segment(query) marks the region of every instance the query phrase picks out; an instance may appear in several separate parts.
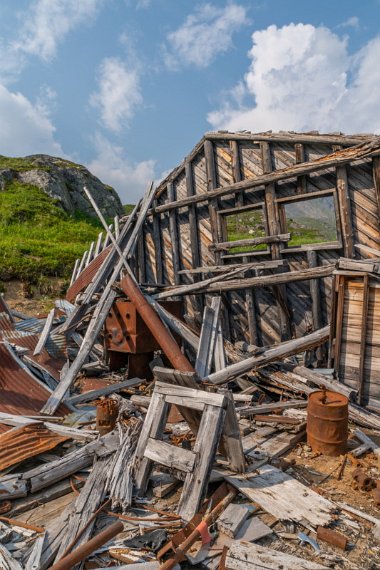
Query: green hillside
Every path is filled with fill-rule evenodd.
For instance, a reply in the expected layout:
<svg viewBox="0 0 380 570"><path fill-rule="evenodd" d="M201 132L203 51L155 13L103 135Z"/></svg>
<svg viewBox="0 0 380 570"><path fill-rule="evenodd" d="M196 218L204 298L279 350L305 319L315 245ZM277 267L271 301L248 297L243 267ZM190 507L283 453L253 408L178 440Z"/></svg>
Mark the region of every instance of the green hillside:
<svg viewBox="0 0 380 570"><path fill-rule="evenodd" d="M83 214L70 215L56 205L56 201L49 197L40 189L32 185L11 181L0 194L0 280L5 281L13 279L21 279L31 283L37 283L42 277L58 277L69 278L76 258L81 257L91 241L95 240L100 230L98 221Z"/></svg>

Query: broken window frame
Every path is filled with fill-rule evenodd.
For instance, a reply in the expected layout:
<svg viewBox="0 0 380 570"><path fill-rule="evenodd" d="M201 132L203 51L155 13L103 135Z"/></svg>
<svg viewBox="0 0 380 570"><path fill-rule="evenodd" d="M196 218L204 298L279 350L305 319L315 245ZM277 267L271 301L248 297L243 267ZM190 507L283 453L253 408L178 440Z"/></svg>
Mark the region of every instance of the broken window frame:
<svg viewBox="0 0 380 570"><path fill-rule="evenodd" d="M337 192L335 188L325 189L314 192L309 192L302 194L296 194L292 196L280 197L276 198L275 200L278 210L281 232L284 233L291 233L287 227L287 224L285 210L285 206L290 203L295 203L303 201L316 199L328 196L333 196L336 231L337 240L302 244L294 246L287 244L281 249L282 253L294 253L306 251L311 249L315 250L332 249L339 249L343 248L340 213Z"/></svg>
<svg viewBox="0 0 380 570"><path fill-rule="evenodd" d="M227 222L227 217L231 215L236 215L247 212L261 210L262 214L262 218L266 234L269 238L269 231L268 222L266 214L265 201L261 201L256 203L220 210L217 212L218 216L219 238L218 243L224 243L222 242L233 241L228 239ZM227 252L221 255L221 259L227 259L232 260L236 258L246 257L267 255L270 254L270 244L263 244L267 246L259 250L252 249L251 251L235 252L231 253ZM253 235L251 239L255 239ZM257 247L253 245L252 248Z"/></svg>

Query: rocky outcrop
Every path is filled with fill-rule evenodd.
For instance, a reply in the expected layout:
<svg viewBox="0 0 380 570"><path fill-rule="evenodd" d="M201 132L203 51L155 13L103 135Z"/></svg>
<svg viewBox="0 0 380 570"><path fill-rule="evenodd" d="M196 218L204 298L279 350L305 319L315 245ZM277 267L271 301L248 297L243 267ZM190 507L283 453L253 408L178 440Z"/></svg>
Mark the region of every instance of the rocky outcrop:
<svg viewBox="0 0 380 570"><path fill-rule="evenodd" d="M87 186L95 200L105 216L110 217L117 215L123 215L123 208L119 196L113 188L103 183L83 166L58 158L45 155L32 155L18 160L17 165L13 165L11 158L7 167L3 168L0 160L0 190L6 190L7 184L15 180L19 182L36 186L52 198L67 212L72 214L79 211L95 217L94 211L83 191L83 186Z"/></svg>

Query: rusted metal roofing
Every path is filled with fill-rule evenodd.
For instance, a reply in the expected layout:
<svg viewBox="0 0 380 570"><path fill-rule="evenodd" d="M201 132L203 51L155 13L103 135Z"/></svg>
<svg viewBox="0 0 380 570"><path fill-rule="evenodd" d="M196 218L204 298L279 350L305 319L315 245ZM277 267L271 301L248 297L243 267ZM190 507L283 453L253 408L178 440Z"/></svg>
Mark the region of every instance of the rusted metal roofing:
<svg viewBox="0 0 380 570"><path fill-rule="evenodd" d="M13 352L10 346L5 342L0 342L0 411L16 415L37 415L46 402L50 395L49 389L35 377ZM65 415L69 411L62 403L57 410L57 415ZM8 428L0 424L0 431L4 431Z"/></svg>
<svg viewBox="0 0 380 570"><path fill-rule="evenodd" d="M78 294L85 289L92 280L105 259L112 248L112 244L106 248L95 258L91 262L80 274L68 290L66 294L66 299L71 302L73 302Z"/></svg>
<svg viewBox="0 0 380 570"><path fill-rule="evenodd" d="M10 331L4 334L4 339L11 343L21 347L29 349L28 358L38 366L44 368L57 382L61 379L59 373L63 366L66 360L63 354L60 358L51 357L47 350L44 348L39 355L34 356L33 353L39 339L39 335L37 334L23 332L21 336L19 331Z"/></svg>
<svg viewBox="0 0 380 570"><path fill-rule="evenodd" d="M10 331L14 329L14 326L7 312L3 311L1 312L0 313L0 337L2 332L3 331Z"/></svg>
<svg viewBox="0 0 380 570"><path fill-rule="evenodd" d="M3 470L12 465L14 465L31 457L38 455L54 448L70 438L61 436L52 432L41 423L35 423L10 430L6 433L0 435L0 470Z"/></svg>

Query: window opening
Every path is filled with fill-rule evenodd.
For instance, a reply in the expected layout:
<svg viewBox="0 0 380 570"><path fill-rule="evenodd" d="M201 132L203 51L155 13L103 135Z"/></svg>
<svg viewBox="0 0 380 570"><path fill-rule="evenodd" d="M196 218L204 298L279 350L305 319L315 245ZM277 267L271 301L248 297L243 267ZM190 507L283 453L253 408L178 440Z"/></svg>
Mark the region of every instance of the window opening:
<svg viewBox="0 0 380 570"><path fill-rule="evenodd" d="M282 204L285 231L291 233L291 239L288 243L288 247L300 246L308 244L332 242L338 241L337 224L336 218L334 196L330 195L321 197L308 199L292 202Z"/></svg>

